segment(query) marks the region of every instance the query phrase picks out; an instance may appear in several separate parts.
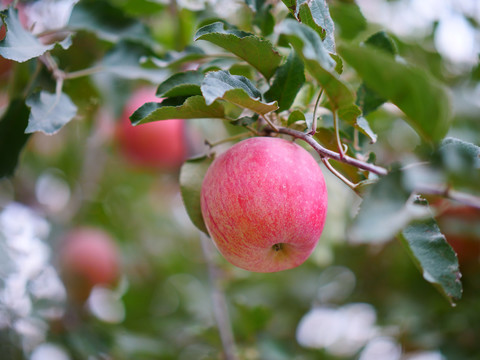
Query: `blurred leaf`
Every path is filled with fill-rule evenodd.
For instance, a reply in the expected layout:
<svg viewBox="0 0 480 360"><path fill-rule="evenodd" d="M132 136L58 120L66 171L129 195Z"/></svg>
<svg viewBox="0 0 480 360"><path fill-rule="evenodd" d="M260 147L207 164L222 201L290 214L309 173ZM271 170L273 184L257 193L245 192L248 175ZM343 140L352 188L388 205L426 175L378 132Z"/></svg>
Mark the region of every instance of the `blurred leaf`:
<svg viewBox="0 0 480 360"><path fill-rule="evenodd" d="M133 80L138 79L148 80L152 82L159 82L164 80L169 73L166 69L150 68L145 67L141 65L142 60L147 58L152 55L151 51L146 47L141 44L128 41L121 41L114 46L105 56L100 65L107 71L120 77Z"/></svg>
<svg viewBox="0 0 480 360"><path fill-rule="evenodd" d="M439 152L445 165L449 168L453 169L457 168L458 169L471 170L472 168L479 169L480 167L480 147L471 143L458 139L452 137L448 137L443 140L439 148Z"/></svg>
<svg viewBox="0 0 480 360"><path fill-rule="evenodd" d="M330 6L330 12L333 19L340 29L340 36L345 39L350 40L355 38L358 34L367 29L367 22L361 11L359 7L356 3L352 2L352 3L340 1L335 1Z"/></svg>
<svg viewBox="0 0 480 360"><path fill-rule="evenodd" d="M200 202L201 196L201 188L204 177L210 165L213 161L212 157L203 156L203 157L188 160L183 165L180 172L180 177L179 179L182 198L187 212L193 224L200 230L207 234L208 232L203 219Z"/></svg>
<svg viewBox="0 0 480 360"><path fill-rule="evenodd" d="M326 0L297 0L297 17L302 23L307 25L317 32L322 39L324 47L331 53L335 53L334 23L330 15L329 9Z"/></svg>
<svg viewBox="0 0 480 360"><path fill-rule="evenodd" d="M44 91L34 93L27 98L26 104L31 110L28 121L28 125L25 131L27 133L32 133L38 131L42 132L48 135L52 135L59 131L63 126L73 119L77 112L77 108L66 93L54 94Z"/></svg>
<svg viewBox="0 0 480 360"><path fill-rule="evenodd" d="M349 230L349 236L353 242L362 243L382 243L393 239L395 235L414 219L425 217L429 213L424 208L408 201L410 197L410 192L404 189L403 178L403 174L398 171L393 171L370 187L366 192L358 213Z"/></svg>
<svg viewBox="0 0 480 360"><path fill-rule="evenodd" d="M191 45L186 47L183 51L170 51L165 54L163 58L153 57L151 59L153 63L160 67L165 67L179 64L200 59L201 59L205 56L205 52L200 48L196 46Z"/></svg>
<svg viewBox="0 0 480 360"><path fill-rule="evenodd" d="M215 118L225 118L224 109L221 104L215 102L210 105L205 104L205 99L201 96L192 96L187 98L179 98L167 99L160 103L152 102L146 103L134 112L130 118L132 124L136 125L149 122L162 120L175 119Z"/></svg>
<svg viewBox="0 0 480 360"><path fill-rule="evenodd" d="M383 97L389 100L399 107L407 116L407 121L421 136L425 140L429 142L437 142L444 137L449 127L451 115L450 100L446 89L432 78L423 70L395 61L391 56L367 46L345 45L340 48L341 55L358 73L362 77L366 84Z"/></svg>
<svg viewBox="0 0 480 360"><path fill-rule="evenodd" d="M258 119L258 114L253 115L255 116L248 117L250 116L245 116L229 122L232 123L230 124L237 126L248 126L254 124Z"/></svg>
<svg viewBox="0 0 480 360"><path fill-rule="evenodd" d="M25 133L28 122L29 110L22 100L15 99L10 102L10 104L0 122L0 178L12 175L17 165L20 154L30 135Z"/></svg>
<svg viewBox="0 0 480 360"><path fill-rule="evenodd" d="M285 63L277 69L274 80L268 91L264 94L266 101L277 101L279 106L278 111L288 110L294 101L297 94L305 82L304 67L303 61L299 57L293 49L292 49Z"/></svg>
<svg viewBox="0 0 480 360"><path fill-rule="evenodd" d="M367 116L371 112L372 112L386 102L386 100L380 96L374 91L368 87L365 83L362 83L357 92L357 103L362 110L363 116ZM393 40L389 35L382 31L381 31L374 34L367 39L365 43L385 52L387 54L394 56L397 54L397 49Z"/></svg>
<svg viewBox="0 0 480 360"><path fill-rule="evenodd" d="M423 275L424 279L433 284L448 300L453 306L455 301L460 299L462 295L462 285L460 280L461 276L457 257L454 251L447 241L445 237L441 232L436 222L430 214L429 218L413 222L400 233L399 237L406 246L409 253L413 258ZM420 205L429 210L428 204L426 202Z"/></svg>
<svg viewBox="0 0 480 360"><path fill-rule="evenodd" d="M367 120L362 116L361 116L357 118L356 126L366 135L370 138L371 143L375 143L377 140L377 134L374 133L369 124Z"/></svg>
<svg viewBox="0 0 480 360"><path fill-rule="evenodd" d="M5 38L0 43L0 56L12 60L19 62L23 62L39 56L49 50L53 49L54 44L48 45L43 44L29 32L23 28L19 20L17 11L12 7L10 7L6 10L0 12L0 16L7 29Z"/></svg>
<svg viewBox="0 0 480 360"><path fill-rule="evenodd" d="M149 46L153 46L155 43L147 26L135 18L126 16L121 10L111 5L108 1L96 0L82 0L73 9L68 25L68 27L77 30L84 30L95 33L98 38L114 43L123 40L129 40Z"/></svg>
<svg viewBox="0 0 480 360"><path fill-rule="evenodd" d="M264 0L246 0L247 4L254 13L253 24L257 26L261 31L264 36L268 36L273 32L275 24L275 20L271 12L273 6L268 1Z"/></svg>
<svg viewBox="0 0 480 360"><path fill-rule="evenodd" d="M210 72L206 75L201 87L202 93L205 98L206 104L209 105L218 99L222 99L244 108L249 109L257 113L262 115L275 110L278 109L277 102L266 103L262 102L260 91L254 86L250 80L242 76L232 75L225 71L217 71L215 72Z"/></svg>
<svg viewBox="0 0 480 360"><path fill-rule="evenodd" d="M306 120L305 115L302 111L296 110L294 110L294 111L290 113L287 121L287 125L289 126L298 121L304 121Z"/></svg>
<svg viewBox="0 0 480 360"><path fill-rule="evenodd" d="M337 111L340 118L352 124L361 113L360 109L355 104L355 95L337 76L334 72L336 64L324 47L318 34L308 27L294 20L287 19L279 25L279 31L287 36L288 40L303 59L308 70L324 90L334 111Z"/></svg>
<svg viewBox="0 0 480 360"><path fill-rule="evenodd" d="M268 79L272 77L282 60L281 55L275 50L270 42L252 34L234 29L225 29L225 24L221 22L217 22L200 28L195 35L194 40L206 40L231 52L246 61L254 67Z"/></svg>
<svg viewBox="0 0 480 360"><path fill-rule="evenodd" d="M158 86L157 90L156 95L160 97L174 97L183 96L202 95L200 87L205 76L202 72L198 71L187 71L185 72L177 73L173 75L166 80Z"/></svg>

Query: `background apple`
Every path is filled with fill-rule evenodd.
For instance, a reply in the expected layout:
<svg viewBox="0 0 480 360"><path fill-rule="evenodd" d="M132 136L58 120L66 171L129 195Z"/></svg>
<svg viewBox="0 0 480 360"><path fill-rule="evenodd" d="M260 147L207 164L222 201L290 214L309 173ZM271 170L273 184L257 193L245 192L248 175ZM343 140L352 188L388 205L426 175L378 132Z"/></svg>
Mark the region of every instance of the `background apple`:
<svg viewBox="0 0 480 360"><path fill-rule="evenodd" d="M295 267L303 263L311 253L318 241L323 229L327 208L327 191L323 175L320 168L312 156L304 149L295 143L277 138L258 137L248 139L240 142L215 159L206 174L201 191L201 209L208 230L219 250L228 261L243 269L259 272L275 272Z"/></svg>
<svg viewBox="0 0 480 360"><path fill-rule="evenodd" d="M71 298L82 302L87 299L92 288L96 285L113 285L119 277L120 268L119 263L119 253L115 243L111 236L101 229L92 227L79 227L71 230L62 237L60 245L59 258L61 270L67 290Z"/></svg>
<svg viewBox="0 0 480 360"><path fill-rule="evenodd" d="M163 170L174 170L179 168L184 161L187 155L187 144L185 136L185 130L184 121L180 119L176 119L160 121L133 126L128 118L141 106L147 102L159 102L162 100L155 96L155 89L142 88L136 91L126 106L121 119L117 133L118 142L120 146L120 150L131 163L137 166L147 168Z"/></svg>

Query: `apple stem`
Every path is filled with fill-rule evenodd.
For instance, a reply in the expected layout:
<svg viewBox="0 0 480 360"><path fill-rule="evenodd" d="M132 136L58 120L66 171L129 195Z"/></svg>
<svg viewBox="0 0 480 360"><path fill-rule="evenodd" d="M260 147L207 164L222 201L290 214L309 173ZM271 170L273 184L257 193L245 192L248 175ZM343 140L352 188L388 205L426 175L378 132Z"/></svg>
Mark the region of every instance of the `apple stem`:
<svg viewBox="0 0 480 360"><path fill-rule="evenodd" d="M203 253L207 264L209 277L211 288L211 293L213 309L214 314L221 340L226 360L237 360L239 359L236 353L236 349L234 337L228 311L225 295L220 286L221 274L218 267L214 264L214 257L215 251L211 241L204 232L200 232L200 237Z"/></svg>
<svg viewBox="0 0 480 360"><path fill-rule="evenodd" d="M283 127L279 127L277 132L283 134L289 135L302 140L309 144L322 158L326 158L336 160L356 167L360 169L365 170L378 175L383 176L387 175L388 173L387 169L376 165L364 162L346 155L343 156L322 146L314 139L312 135L296 130L288 128ZM271 132L275 130L270 129L267 129L267 131Z"/></svg>

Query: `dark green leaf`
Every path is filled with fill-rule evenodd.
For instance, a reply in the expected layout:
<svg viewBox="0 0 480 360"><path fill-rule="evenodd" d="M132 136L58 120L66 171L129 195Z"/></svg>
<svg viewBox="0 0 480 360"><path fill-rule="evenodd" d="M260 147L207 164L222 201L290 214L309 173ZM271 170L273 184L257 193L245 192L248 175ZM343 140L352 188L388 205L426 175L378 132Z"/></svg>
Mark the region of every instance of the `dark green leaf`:
<svg viewBox="0 0 480 360"><path fill-rule="evenodd" d="M154 46L155 42L148 28L142 23L136 19L128 17L119 9L111 5L107 1L89 0L82 0L73 9L69 22L68 27L77 30L85 30L95 33L97 37L110 42L115 43L121 40L129 40L149 46Z"/></svg>
<svg viewBox="0 0 480 360"><path fill-rule="evenodd" d="M102 61L101 66L107 71L120 77L128 79L143 79L155 82L163 81L169 73L167 69L151 68L142 65L142 60L147 58L152 55L151 51L146 47L141 44L128 41L122 41L117 44L107 53Z"/></svg>
<svg viewBox="0 0 480 360"><path fill-rule="evenodd" d="M203 219L200 202L201 196L201 190L203 179L214 158L205 156L198 158L189 160L184 163L181 169L179 179L182 198L188 215L195 226L200 230L208 234L208 232Z"/></svg>
<svg viewBox="0 0 480 360"><path fill-rule="evenodd" d="M354 39L358 34L367 29L367 22L365 18L361 12L357 4L353 3L340 1L335 1L330 6L330 12L333 19L337 26L340 30L339 32L341 37L348 40Z"/></svg>
<svg viewBox="0 0 480 360"><path fill-rule="evenodd" d="M17 165L20 154L30 135L24 133L28 123L29 110L22 100L15 99L11 101L9 106L0 122L0 178L12 175Z"/></svg>
<svg viewBox="0 0 480 360"><path fill-rule="evenodd" d="M303 59L307 69L317 81L324 90L329 100L331 108L338 112L339 117L348 122L354 124L357 118L361 113L360 109L355 105L355 94L335 75L335 68L336 64L324 47L318 34L309 27L294 20L286 19L279 27L279 31L287 36L288 40Z"/></svg>
<svg viewBox="0 0 480 360"><path fill-rule="evenodd" d="M222 99L236 105L253 111L262 115L275 110L279 108L276 102L266 103L262 102L260 91L254 86L250 80L242 76L232 75L225 71L218 71L214 72L211 72L206 75L201 87L201 90L208 106L218 99Z"/></svg>
<svg viewBox="0 0 480 360"><path fill-rule="evenodd" d="M77 112L77 108L66 94L62 93L58 94L52 94L45 91L36 92L27 98L26 104L31 110L28 121L28 125L25 131L27 133L32 133L38 131L51 135L57 132L75 116Z"/></svg>
<svg viewBox="0 0 480 360"><path fill-rule="evenodd" d="M1 18L7 29L5 38L0 43L0 56L12 60L19 62L23 62L39 56L49 50L53 49L54 44L48 45L43 44L29 32L23 28L19 20L17 11L12 6L10 8L1 12L0 13Z"/></svg>
<svg viewBox="0 0 480 360"><path fill-rule="evenodd" d="M254 35L234 29L225 29L225 24L221 22L217 22L200 28L195 35L195 40L206 40L231 52L249 63L268 79L272 77L276 69L280 64L282 59L281 55L275 50L270 42Z"/></svg>
<svg viewBox="0 0 480 360"><path fill-rule="evenodd" d="M365 43L366 44L375 48L383 51L387 54L394 56L398 53L397 48L392 38L384 31L381 31L374 34L367 39Z"/></svg>
<svg viewBox="0 0 480 360"><path fill-rule="evenodd" d="M185 71L187 72L178 73L173 75L166 80L161 84L159 86L157 90L156 95L160 97L176 97L183 96L202 95L200 87L205 75L201 72L197 71Z"/></svg>
<svg viewBox="0 0 480 360"><path fill-rule="evenodd" d="M288 110L294 101L297 94L305 82L304 67L303 61L299 57L294 50L292 50L285 63L277 69L274 80L269 90L264 94L266 101L277 101L279 106L278 111Z"/></svg>
<svg viewBox="0 0 480 360"><path fill-rule="evenodd" d="M406 190L403 181L403 174L398 171L392 171L390 174L381 179L367 190L364 196L359 212L349 230L349 236L353 242L364 243L381 243L393 239L395 235L414 219L422 218L428 215L428 211L419 206L408 201L410 197L410 192Z"/></svg>
<svg viewBox="0 0 480 360"><path fill-rule="evenodd" d="M453 306L455 301L460 299L462 295L462 285L460 280L461 276L457 257L454 251L447 241L445 237L441 232L435 220L431 216L424 220L414 221L399 234L399 237L406 246L409 253L412 257L422 273L425 280L433 284L448 300ZM428 209L428 205L422 205L424 208Z"/></svg>
<svg viewBox="0 0 480 360"><path fill-rule="evenodd" d="M221 104L215 102L210 105L206 105L205 100L202 96L191 96L186 99L182 98L177 104L173 104L166 100L160 103L150 102L145 104L135 111L130 118L132 123L135 125L159 120L178 119L212 118L224 118L225 116L224 109Z"/></svg>
<svg viewBox="0 0 480 360"><path fill-rule="evenodd" d="M451 111L449 96L445 88L431 77L423 70L395 61L391 56L367 46L346 45L341 47L341 55L358 73L362 77L366 84L381 96L396 104L407 116L407 121L421 136L425 140L429 142L437 142L444 137L450 125Z"/></svg>
<svg viewBox="0 0 480 360"><path fill-rule="evenodd" d="M297 0L297 17L302 23L307 25L316 31L320 36L323 42L325 49L331 53L335 53L334 24L330 14L326 0Z"/></svg>

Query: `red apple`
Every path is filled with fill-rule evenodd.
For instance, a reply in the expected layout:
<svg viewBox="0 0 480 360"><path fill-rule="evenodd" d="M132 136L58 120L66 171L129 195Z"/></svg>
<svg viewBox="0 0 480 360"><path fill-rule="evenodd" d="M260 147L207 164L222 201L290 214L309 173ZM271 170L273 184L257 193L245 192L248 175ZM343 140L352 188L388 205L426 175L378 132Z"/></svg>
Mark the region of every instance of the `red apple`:
<svg viewBox="0 0 480 360"><path fill-rule="evenodd" d="M117 133L117 136L121 151L130 162L135 165L144 168L164 170L174 170L179 168L184 161L187 155L187 144L185 138L184 120L179 119L166 120L148 123L135 126L131 125L129 118L137 109L147 102L161 102L161 99L155 96L155 89L139 89L132 97L126 105Z"/></svg>
<svg viewBox="0 0 480 360"><path fill-rule="evenodd" d="M303 263L313 251L321 235L324 225L327 209L327 189L321 169L315 160L305 149L294 143L281 138L257 137L241 141L214 160L207 172L202 185L201 194L201 209L206 226L218 249L227 260L238 267L255 272L273 272L293 268Z"/></svg>
<svg viewBox="0 0 480 360"><path fill-rule="evenodd" d="M113 285L117 280L119 276L119 255L118 250L114 241L109 234L99 228L87 227L79 227L69 231L62 239L60 246L59 258L61 270L65 281L66 286L72 298L82 301L86 300L92 288L97 285Z"/></svg>

